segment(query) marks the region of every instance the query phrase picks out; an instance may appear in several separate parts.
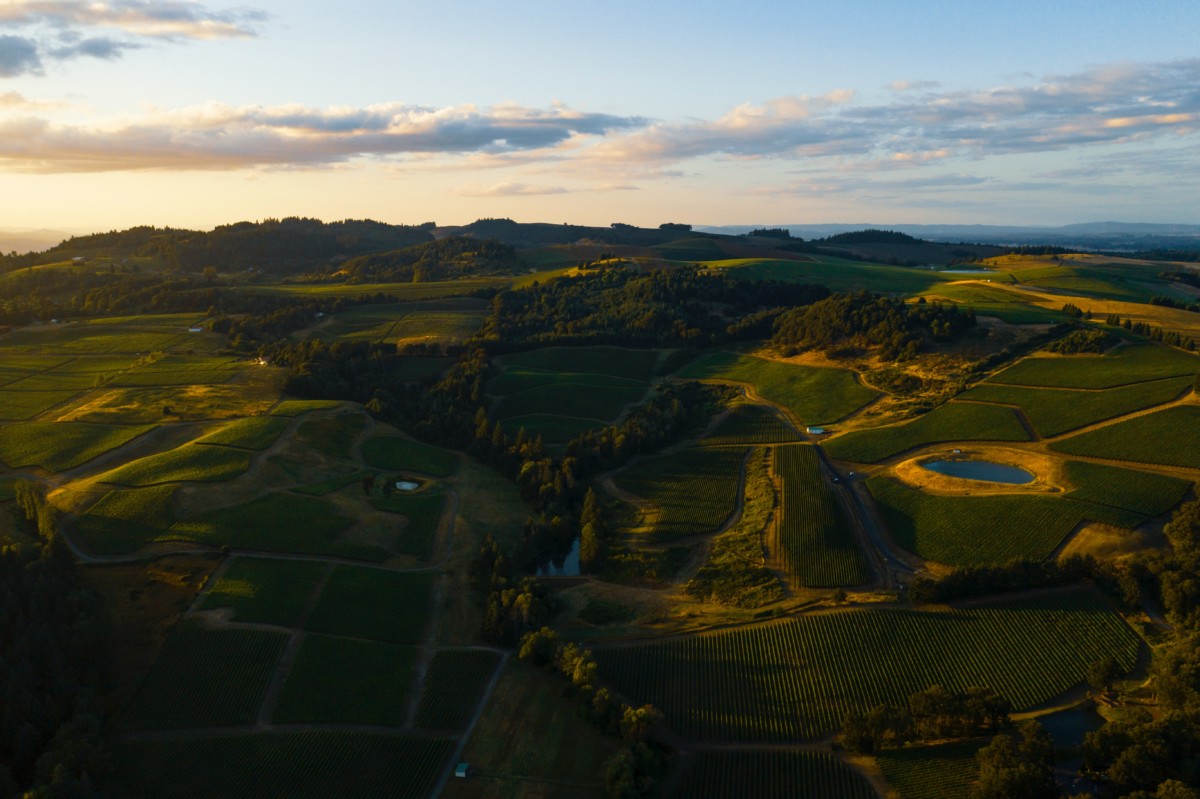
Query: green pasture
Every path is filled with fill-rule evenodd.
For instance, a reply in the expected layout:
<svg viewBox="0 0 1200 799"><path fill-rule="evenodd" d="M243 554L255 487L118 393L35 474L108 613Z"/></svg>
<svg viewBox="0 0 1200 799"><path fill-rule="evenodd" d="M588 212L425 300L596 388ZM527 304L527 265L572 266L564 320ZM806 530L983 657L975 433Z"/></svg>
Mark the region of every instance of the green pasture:
<svg viewBox="0 0 1200 799"><path fill-rule="evenodd" d="M792 412L799 425L833 424L880 396L877 392L860 384L852 371L840 369L795 365L727 352L714 352L702 356L675 374L680 379L715 379L749 384L763 398Z"/></svg>
<svg viewBox="0 0 1200 799"><path fill-rule="evenodd" d="M660 354L659 350L631 349L608 346L589 346L585 347L548 347L502 356L505 369L512 368L550 372L580 373L603 375L645 383L654 377Z"/></svg>
<svg viewBox="0 0 1200 799"><path fill-rule="evenodd" d="M908 294L930 293L941 283L954 278L932 270L874 264L820 255L810 255L806 261L752 258L709 261L707 266L736 278L755 280L773 280L824 285L834 291L855 291L866 289L874 292Z"/></svg>
<svg viewBox="0 0 1200 799"><path fill-rule="evenodd" d="M227 608L233 610L233 621L278 625L290 628L298 621L311 596L328 568L325 564L311 561L300 561L250 557L237 557L230 560L223 573L207 594L201 609L208 610Z"/></svg>
<svg viewBox="0 0 1200 799"><path fill-rule="evenodd" d="M309 633L305 636L285 683L272 719L273 723L351 723L396 726L403 724L414 674L417 651L415 647L379 641L365 641Z"/></svg>
<svg viewBox="0 0 1200 799"><path fill-rule="evenodd" d="M524 429L531 439L541 436L545 444L563 444L588 432L603 429L607 424L598 420L547 414L525 414L504 419L502 424L509 436L515 436L520 429Z"/></svg>
<svg viewBox="0 0 1200 799"><path fill-rule="evenodd" d="M424 633L430 608L433 574L425 572L401 572L339 565L335 567L307 623L307 629L314 632L402 643L419 643Z"/></svg>
<svg viewBox="0 0 1200 799"><path fill-rule="evenodd" d="M361 799L427 799L443 772L455 747L455 740L423 736L347 731L305 731L281 733L264 733L122 743L115 746L115 781L124 795L152 799L258 799L283 795L292 799L325 799L339 795Z"/></svg>
<svg viewBox="0 0 1200 799"><path fill-rule="evenodd" d="M862 609L807 615L761 626L743 627L643 644L592 647L602 678L636 705L649 702L663 712L671 728L684 740L734 742L793 741L820 738L839 728L848 712L865 712L883 702L902 704L910 694L936 684L958 692L973 686L992 687L1019 711L1039 705L1083 683L1090 666L1103 657L1112 657L1124 673L1135 667L1143 642L1093 590L1082 588L959 608L901 609Z"/></svg>
<svg viewBox="0 0 1200 799"><path fill-rule="evenodd" d="M644 391L647 382L643 380L590 373L562 371L549 371L517 366L506 366L503 371L486 384L488 393L494 395L506 395L550 387L573 386L578 390L585 390L598 387L602 388L615 385L637 387Z"/></svg>
<svg viewBox="0 0 1200 799"><path fill-rule="evenodd" d="M1175 377L1194 375L1200 371L1200 357L1158 344L1147 343L1121 346L1103 355L1080 355L1026 358L990 378L987 382L1027 386L1090 389L1103 389Z"/></svg>
<svg viewBox="0 0 1200 799"><path fill-rule="evenodd" d="M224 628L208 629L196 621L183 621L172 634L121 721L122 728L129 730L150 730L224 726L253 723L278 659L288 639L285 632Z"/></svg>
<svg viewBox="0 0 1200 799"><path fill-rule="evenodd" d="M473 716L501 660L499 654L490 650L441 649L434 654L426 674L416 718L416 725L423 729L457 731L464 730Z"/></svg>
<svg viewBox="0 0 1200 799"><path fill-rule="evenodd" d="M1192 387L1192 377L1180 377L1130 385L1106 390L1075 390L1025 387L1002 384L983 383L958 396L962 400L1019 406L1039 434L1044 437L1053 437L1078 428L1083 427L1177 399Z"/></svg>
<svg viewBox="0 0 1200 799"><path fill-rule="evenodd" d="M352 453L354 442L366 426L366 417L359 412L310 419L303 421L297 431L296 440L328 457L340 459L348 459Z"/></svg>
<svg viewBox="0 0 1200 799"><path fill-rule="evenodd" d="M271 412L271 416L294 417L313 411L330 409L338 407L343 403L337 400L283 400Z"/></svg>
<svg viewBox="0 0 1200 799"><path fill-rule="evenodd" d="M1051 449L1072 455L1087 456L1115 460L1200 469L1200 406L1180 405L1083 433L1052 443Z"/></svg>
<svg viewBox="0 0 1200 799"><path fill-rule="evenodd" d="M961 441L1028 441L1028 435L1012 409L996 405L951 401L916 419L897 425L853 431L827 440L822 445L830 455L841 460L863 463L874 463L915 448L935 443Z"/></svg>
<svg viewBox="0 0 1200 799"><path fill-rule="evenodd" d="M512 278L473 278L449 281L410 283L369 283L347 284L338 283L308 284L300 283L248 286L241 290L246 293L298 297L360 297L378 295L382 300L393 299L401 301L432 299L469 295L482 290L506 288L512 283Z"/></svg>
<svg viewBox="0 0 1200 799"><path fill-rule="evenodd" d="M646 386L614 384L589 386L570 384L560 384L537 388L503 396L497 402L494 413L500 420L535 414L553 414L606 421L614 420L623 412L626 406L640 402L646 396Z"/></svg>
<svg viewBox="0 0 1200 799"><path fill-rule="evenodd" d="M455 452L411 439L392 436L374 436L364 441L362 447L363 458L370 467L394 471L408 471L442 477L447 477L456 472L460 464L460 456Z"/></svg>
<svg viewBox="0 0 1200 799"><path fill-rule="evenodd" d="M126 426L65 422L51 423L30 423L0 426L0 462L11 468L39 467L51 472L60 472L77 466L125 444L139 436L154 429L154 425L140 426Z"/></svg>

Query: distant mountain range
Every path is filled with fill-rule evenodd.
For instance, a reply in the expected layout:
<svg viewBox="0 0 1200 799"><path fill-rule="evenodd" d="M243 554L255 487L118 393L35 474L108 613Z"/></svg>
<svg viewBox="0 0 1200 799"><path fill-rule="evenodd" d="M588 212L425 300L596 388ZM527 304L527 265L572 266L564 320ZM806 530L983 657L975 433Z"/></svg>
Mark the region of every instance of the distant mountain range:
<svg viewBox="0 0 1200 799"><path fill-rule="evenodd" d="M1109 222L1074 224L1055 227L1020 226L854 223L695 226L695 230L730 235L741 235L760 228L782 228L803 239L823 238L841 233L866 229L880 229L897 231L929 241L944 242L966 242L1012 246L1045 244L1073 248L1118 251L1131 251L1161 249L1200 249L1200 225Z"/></svg>
<svg viewBox="0 0 1200 799"><path fill-rule="evenodd" d="M57 230L42 229L31 231L22 231L0 230L0 253L7 253L14 252L22 253L46 250L56 245L71 235L69 232Z"/></svg>

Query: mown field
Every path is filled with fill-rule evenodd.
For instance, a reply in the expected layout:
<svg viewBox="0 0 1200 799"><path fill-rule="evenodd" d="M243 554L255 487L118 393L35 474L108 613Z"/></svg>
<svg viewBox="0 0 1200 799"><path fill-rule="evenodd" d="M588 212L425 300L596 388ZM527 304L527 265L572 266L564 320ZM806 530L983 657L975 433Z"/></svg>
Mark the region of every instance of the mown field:
<svg viewBox="0 0 1200 799"><path fill-rule="evenodd" d="M1132 528L1144 521L1144 516L1119 508L1055 496L1031 494L1009 494L966 496L947 496L926 493L885 476L869 479L867 484L897 543L903 548L935 562L957 566L1005 563L1014 559L1041 560L1049 556L1083 520L1097 521L1119 527Z"/></svg>
<svg viewBox="0 0 1200 799"><path fill-rule="evenodd" d="M749 384L763 398L790 411L800 425L828 424L840 420L878 397L878 393L860 384L852 371L840 369L802 366L727 352L716 352L702 356L676 373L680 379L713 379Z"/></svg>
<svg viewBox="0 0 1200 799"><path fill-rule="evenodd" d="M308 731L302 732L248 733L243 735L125 743L115 747L116 770L127 795L157 799L207 799L214 796L235 799L260 799L265 796L286 796L301 799L323 799L334 796L352 796L361 799L426 799L446 767L455 745L454 740L424 736L343 731Z"/></svg>
<svg viewBox="0 0 1200 799"><path fill-rule="evenodd" d="M1151 343L1121 346L1103 355L1083 355L1026 358L992 377L986 382L1027 386L1090 389L1104 389L1168 378L1195 375L1200 369L1200 357L1168 347Z"/></svg>
<svg viewBox="0 0 1200 799"><path fill-rule="evenodd" d="M736 508L741 481L741 473L747 450L743 448L694 447L643 461L614 476L618 487L650 502L658 511L649 539L661 543L691 535L714 532L729 518Z"/></svg>
<svg viewBox="0 0 1200 799"><path fill-rule="evenodd" d="M1051 449L1071 455L1087 456L1119 461L1126 461L1192 468L1200 468L1200 405L1183 405L1166 409L1083 433L1051 443Z"/></svg>
<svg viewBox="0 0 1200 799"><path fill-rule="evenodd" d="M780 541L792 574L800 584L809 587L851 586L868 582L871 575L865 560L857 546L845 512L824 479L816 449L808 444L776 447L774 468L782 483L782 508L779 524Z"/></svg>
<svg viewBox="0 0 1200 799"><path fill-rule="evenodd" d="M675 791L670 796L686 799L724 799L728 797L743 797L747 799L783 799L787 797L821 797L825 799L874 799L878 796L870 783L857 771L829 753L813 751L730 750L700 751L695 753Z"/></svg>
<svg viewBox="0 0 1200 799"><path fill-rule="evenodd" d="M829 454L837 459L861 463L874 463L918 447L936 443L960 441L1027 441L1028 435L1012 409L996 405L951 401L914 420L897 425L853 431L827 440L822 445Z"/></svg>
<svg viewBox="0 0 1200 799"><path fill-rule="evenodd" d="M911 693L938 684L957 692L976 685L991 686L1020 710L1046 701L1082 682L1091 663L1111 655L1125 672L1134 667L1142 640L1088 588L969 607L920 610L866 609L810 615L782 622L680 638L659 643L594 648L601 676L637 703L650 702L663 711L672 729L688 740L781 741L819 737L839 727L848 711L862 712L882 702L902 703Z"/></svg>

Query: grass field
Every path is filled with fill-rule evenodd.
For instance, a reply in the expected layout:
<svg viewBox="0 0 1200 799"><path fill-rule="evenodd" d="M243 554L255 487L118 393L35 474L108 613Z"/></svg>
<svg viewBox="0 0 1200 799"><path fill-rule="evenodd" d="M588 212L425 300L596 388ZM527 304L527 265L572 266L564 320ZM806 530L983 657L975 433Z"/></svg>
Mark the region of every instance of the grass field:
<svg viewBox="0 0 1200 799"><path fill-rule="evenodd" d="M153 426L122 426L80 423L28 423L0 427L0 462L11 468L38 466L51 472L59 472L80 465L124 444L153 429Z"/></svg>
<svg viewBox="0 0 1200 799"><path fill-rule="evenodd" d="M824 799L876 799L877 795L870 783L854 769L829 753L803 750L797 751L746 750L701 751L695 754L675 792L669 795L681 799L724 799L729 796L750 799L783 799L787 797L820 797Z"/></svg>
<svg viewBox="0 0 1200 799"><path fill-rule="evenodd" d="M930 292L941 283L956 277L926 270L872 264L815 254L812 261L798 261L754 258L711 261L707 264L710 268L718 269L732 277L754 280L777 280L824 285L834 291L855 291L863 289L879 292L912 294Z"/></svg>
<svg viewBox="0 0 1200 799"><path fill-rule="evenodd" d="M547 414L527 414L503 419L503 426L509 436L514 436L523 428L531 439L541 436L545 444L563 444L585 433L602 429L606 426L606 422L598 420Z"/></svg>
<svg viewBox="0 0 1200 799"><path fill-rule="evenodd" d="M454 740L419 736L343 731L308 731L304 732L253 734L178 740L125 743L115 748L116 779L124 795L149 799L258 799L269 796L286 796L295 799L324 799L335 796L349 796L358 799L427 799L454 750Z"/></svg>
<svg viewBox="0 0 1200 799"><path fill-rule="evenodd" d="M914 420L898 425L854 431L828 440L822 445L830 455L841 460L863 463L877 462L917 447L943 442L962 441L1026 441L1029 437L1012 409L994 405L956 402L952 401Z"/></svg>
<svg viewBox="0 0 1200 799"><path fill-rule="evenodd" d="M332 722L399 726L403 724L413 677L417 651L414 647L379 641L367 641L313 634L307 634L304 639L285 683L272 719L274 723L309 723Z"/></svg>
<svg viewBox="0 0 1200 799"><path fill-rule="evenodd" d="M354 297L377 295L402 301L409 301L464 296L482 289L504 288L512 283L512 278L470 278L461 280L435 282L407 283L371 283L349 284L334 283L318 284L282 284L244 287L243 292L280 296L319 297L335 297L339 296Z"/></svg>
<svg viewBox="0 0 1200 799"><path fill-rule="evenodd" d="M549 371L518 366L506 366L502 372L487 383L487 392L493 395L506 395L546 388L567 385L585 388L616 386L640 387L644 390L647 384L646 380L635 379L592 373L565 371Z"/></svg>
<svg viewBox="0 0 1200 799"><path fill-rule="evenodd" d="M1193 468L1200 468L1200 406L1186 405L1173 407L1077 435L1051 444L1051 449L1067 454L1136 462Z"/></svg>
<svg viewBox="0 0 1200 799"><path fill-rule="evenodd" d="M225 357L206 357L179 355L167 355L148 364L136 367L124 372L113 379L112 386L137 387L225 383L237 373L239 366L235 360Z"/></svg>
<svg viewBox="0 0 1200 799"><path fill-rule="evenodd" d="M826 424L838 421L876 398L878 393L860 384L852 371L842 369L801 366L726 352L706 354L676 373L680 379L715 379L749 384L764 399L791 411L797 421L803 425Z"/></svg>
<svg viewBox="0 0 1200 799"><path fill-rule="evenodd" d="M431 599L432 573L405 573L348 566L336 566L307 622L307 629L315 632L403 643L419 643L425 630Z"/></svg>
<svg viewBox="0 0 1200 799"><path fill-rule="evenodd" d="M876 761L889 783L899 794L900 799L969 799L971 785L978 779L979 769L976 754L984 743L980 741L966 741L935 746L920 746L886 750L876 754Z"/></svg>
<svg viewBox="0 0 1200 799"><path fill-rule="evenodd" d="M639 645L594 648L601 676L635 703L653 702L676 732L688 740L783 741L819 737L839 727L848 711L863 712L882 702L901 703L912 693L937 683L955 692L977 685L992 686L1019 710L1040 704L1083 682L1089 666L1101 657L1112 656L1124 672L1135 667L1142 640L1088 588L959 609L901 610L855 610L805 616L788 621Z"/></svg>
<svg viewBox="0 0 1200 799"><path fill-rule="evenodd" d="M775 412L760 405L745 404L735 407L731 412L703 442L708 445L735 445L772 444L798 441L799 437L794 429L784 422Z"/></svg>
<svg viewBox="0 0 1200 799"><path fill-rule="evenodd" d="M1181 377L1137 384L1099 391L1076 391L1060 389L1021 387L1007 385L984 383L960 395L959 399L1019 406L1039 434L1044 437L1050 437L1149 407L1173 401L1191 388L1193 378Z"/></svg>
<svg viewBox="0 0 1200 799"><path fill-rule="evenodd" d="M135 460L104 473L100 478L103 482L132 487L148 486L172 482L220 482L230 480L249 470L251 459L250 453L226 447L204 446L192 443L164 452Z"/></svg>
<svg viewBox="0 0 1200 799"><path fill-rule="evenodd" d="M395 544L395 550L401 554L413 555L425 560L430 557L441 517L447 506L447 498L444 491L436 486L411 495L401 492L386 496L372 496L370 502L377 509L404 515L408 520Z"/></svg>
<svg viewBox="0 0 1200 799"><path fill-rule="evenodd" d="M1168 476L1080 461L1068 461L1065 467L1066 478L1076 488L1066 495L1073 499L1114 507L1153 517L1165 513L1180 503L1194 485L1191 481Z"/></svg>
<svg viewBox="0 0 1200 799"><path fill-rule="evenodd" d="M1121 527L1133 527L1143 521L1142 517L1116 508L1047 495L1013 494L971 496L948 496L928 494L886 477L876 477L868 481L868 485L893 535L900 546L927 559L950 565L1002 564L1014 559L1041 560L1049 556L1082 521L1089 519Z"/></svg>
<svg viewBox="0 0 1200 799"><path fill-rule="evenodd" d="M436 652L429 666L416 718L416 726L431 730L446 730L458 732L465 729L476 710L485 690L501 660L500 655L493 651L441 649Z"/></svg>
<svg viewBox="0 0 1200 799"><path fill-rule="evenodd" d="M657 542L667 542L681 537L716 531L736 509L740 484L741 467L747 452L745 448L718 448L696 447L646 460L615 476L617 486L647 500L658 508L659 514L648 537Z"/></svg>
<svg viewBox="0 0 1200 799"><path fill-rule="evenodd" d="M197 443L228 446L252 450L264 450L271 446L290 423L286 417L279 416L251 417L230 422L218 430L197 439Z"/></svg>
<svg viewBox="0 0 1200 799"><path fill-rule="evenodd" d="M206 629L197 622L185 621L180 624L167 642L121 722L125 729L144 730L222 726L252 723L256 718L265 690L288 637L286 633L239 629Z"/></svg>
<svg viewBox="0 0 1200 799"><path fill-rule="evenodd" d="M1200 369L1200 357L1158 344L1147 343L1120 347L1104 355L1081 355L1058 357L1029 357L990 378L987 382L1029 386L1092 389L1112 388L1135 383L1196 374Z"/></svg>
<svg viewBox="0 0 1200 799"><path fill-rule="evenodd" d="M865 560L855 543L855 538L844 511L822 476L819 457L815 448L808 445L779 446L775 450L775 470L782 482L782 504L779 533L785 557L797 582L808 587L850 586L868 582L871 575Z"/></svg>
<svg viewBox="0 0 1200 799"><path fill-rule="evenodd" d="M604 375L644 383L648 382L654 377L659 357L659 350L630 349L605 346L586 347L550 347L505 355L503 359L506 369L511 367L553 373L559 372Z"/></svg>
<svg viewBox="0 0 1200 799"><path fill-rule="evenodd" d="M363 459L372 467L394 471L408 471L440 477L449 477L459 468L460 457L453 451L405 438L390 436L373 436L365 441L362 446Z"/></svg>
<svg viewBox="0 0 1200 799"><path fill-rule="evenodd" d="M228 608L233 610L233 621L269 624L291 627L298 621L311 596L328 568L325 564L308 561L297 561L247 557L236 557L230 561L224 572L206 596L201 610Z"/></svg>
<svg viewBox="0 0 1200 799"><path fill-rule="evenodd" d="M373 470L357 470L357 471L336 475L332 477L292 488L293 491L314 496L323 496L346 487L352 484L361 482L364 478L377 476Z"/></svg>

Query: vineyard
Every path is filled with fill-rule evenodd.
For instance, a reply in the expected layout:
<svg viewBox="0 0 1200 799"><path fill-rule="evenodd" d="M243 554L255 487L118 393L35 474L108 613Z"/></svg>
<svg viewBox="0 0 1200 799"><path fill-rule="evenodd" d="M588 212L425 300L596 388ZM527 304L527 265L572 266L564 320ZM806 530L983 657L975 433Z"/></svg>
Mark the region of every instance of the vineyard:
<svg viewBox="0 0 1200 799"><path fill-rule="evenodd" d="M653 503L660 511L649 536L656 541L665 542L685 536L716 531L736 509L741 482L740 475L747 450L742 448L719 448L697 447L644 461L615 477L616 485Z"/></svg>
<svg viewBox="0 0 1200 799"><path fill-rule="evenodd" d="M77 466L126 443L155 428L151 426L122 426L80 423L29 423L0 427L0 463L10 468L37 466L56 473Z"/></svg>
<svg viewBox="0 0 1200 799"><path fill-rule="evenodd" d="M743 445L784 443L797 441L799 437L794 429L782 421L776 413L760 405L743 404L736 407L703 442L709 445Z"/></svg>
<svg viewBox="0 0 1200 799"><path fill-rule="evenodd" d="M407 522L399 534L393 547L396 552L426 559L430 556L442 515L447 505L446 493L437 485L411 495L403 493L371 497L370 502L377 509L393 513L402 514L407 518Z"/></svg>
<svg viewBox="0 0 1200 799"><path fill-rule="evenodd" d="M1068 454L1200 469L1200 406L1185 405L1170 408L1074 436L1051 444L1051 449Z"/></svg>
<svg viewBox="0 0 1200 799"><path fill-rule="evenodd" d="M415 671L416 647L390 643L308 634L304 638L284 684L272 719L272 723L359 723L386 726L402 726Z"/></svg>
<svg viewBox="0 0 1200 799"><path fill-rule="evenodd" d="M1191 387L1192 379L1187 376L1099 391L1079 391L999 385L984 383L961 395L959 399L1019 406L1041 436L1049 437L1174 400Z"/></svg>
<svg viewBox="0 0 1200 799"><path fill-rule="evenodd" d="M404 643L418 643L426 626L432 580L431 573L407 573L349 566L336 566L307 622L307 630L323 633Z"/></svg>
<svg viewBox="0 0 1200 799"><path fill-rule="evenodd" d="M284 632L237 629L206 629L197 622L185 621L180 624L167 642L123 719L124 728L135 730L226 726L253 723L278 659L288 639Z"/></svg>
<svg viewBox="0 0 1200 799"><path fill-rule="evenodd" d="M1067 480L1077 487L1066 496L1074 499L1107 505L1151 517L1165 513L1180 503L1194 484L1189 481L1174 477L1080 461L1068 461L1065 468Z"/></svg>
<svg viewBox="0 0 1200 799"><path fill-rule="evenodd" d="M1047 495L1017 494L970 496L949 496L928 494L886 477L869 479L867 484L898 544L902 547L932 561L952 565L1002 564L1014 559L1041 560L1049 556L1084 518L1128 528L1140 524L1141 517L1116 508Z"/></svg>
<svg viewBox="0 0 1200 799"><path fill-rule="evenodd" d="M1090 389L1103 389L1172 377L1195 375L1200 369L1200 358L1157 344L1124 345L1108 354L1100 356L1034 357L1023 360L994 376L987 382L1029 386Z"/></svg>
<svg viewBox="0 0 1200 799"><path fill-rule="evenodd" d="M855 540L844 511L824 479L816 449L807 445L775 447L775 471L783 482L783 503L780 524L780 542L791 571L800 584L810 587L826 587L856 585L870 580L870 572Z"/></svg>
<svg viewBox="0 0 1200 799"><path fill-rule="evenodd" d="M495 415L502 420L508 418L533 414L553 414L607 421L616 419L629 404L640 402L646 394L645 384L614 384L603 386L585 386L568 383L532 389L501 397L495 408Z"/></svg>
<svg viewBox="0 0 1200 799"><path fill-rule="evenodd" d="M269 624L291 627L298 621L313 592L328 568L326 564L309 561L297 561L250 557L238 557L231 560L221 576L209 591L200 609L207 610L226 608L232 610L232 621Z"/></svg>
<svg viewBox="0 0 1200 799"><path fill-rule="evenodd" d="M831 754L808 750L788 751L701 751L694 756L673 796L689 799L736 797L743 799L776 799L780 797L821 797L825 799L874 799L877 795L873 787L855 770Z"/></svg>
<svg viewBox="0 0 1200 799"><path fill-rule="evenodd" d="M876 754L876 761L891 786L899 793L900 799L968 799L970 786L978 778L979 770L976 754L984 742L968 741L934 746L912 747L887 750Z"/></svg>
<svg viewBox="0 0 1200 799"><path fill-rule="evenodd" d="M842 369L803 366L726 352L717 352L702 356L678 372L677 376L684 379L708 379L732 381L751 385L760 396L772 403L787 408L801 425L834 423L875 399L879 393L860 384L852 371Z"/></svg>
<svg viewBox="0 0 1200 799"><path fill-rule="evenodd" d="M681 638L654 644L594 649L602 677L637 703L650 702L663 711L675 732L690 740L779 741L819 737L839 727L848 711L865 711L883 702L901 703L913 692L938 684L956 692L977 685L991 686L1021 710L1045 702L1082 682L1090 664L1111 655L1125 672L1134 668L1141 641L1091 590L1079 590L962 609L918 610L856 610L807 616L772 624Z"/></svg>
<svg viewBox="0 0 1200 799"><path fill-rule="evenodd" d="M495 652L484 650L460 650L444 649L436 652L429 666L416 718L417 726L424 729L460 731L466 727L499 663L501 657Z"/></svg>
<svg viewBox="0 0 1200 799"><path fill-rule="evenodd" d="M1027 441L1028 436L1013 410L1002 406L976 403L950 402L916 419L900 425L855 431L828 440L823 446L830 455L841 460L863 463L874 463L916 447L942 442L961 441Z"/></svg>
<svg viewBox="0 0 1200 799"><path fill-rule="evenodd" d="M297 799L323 799L334 796L351 796L357 799L424 799L428 797L454 750L454 740L412 735L393 735L357 732L301 731L129 743L117 747L116 760L125 790L118 794L149 799L198 799L217 796L227 799L258 799L265 796L285 796Z"/></svg>
<svg viewBox="0 0 1200 799"><path fill-rule="evenodd" d="M105 473L100 479L108 483L136 487L183 481L206 482L220 482L230 480L246 472L250 468L251 457L250 453L232 448L200 445L192 443L158 454L138 459Z"/></svg>
<svg viewBox="0 0 1200 799"><path fill-rule="evenodd" d="M273 444L289 423L286 417L278 416L244 418L227 424L220 429L197 440L197 443L228 446L254 450L264 450Z"/></svg>
<svg viewBox="0 0 1200 799"><path fill-rule="evenodd" d="M629 379L644 383L653 378L659 357L659 350L629 349L606 346L586 347L548 347L504 356L505 365L555 372L588 373Z"/></svg>
<svg viewBox="0 0 1200 799"><path fill-rule="evenodd" d="M459 467L459 456L453 451L405 438L381 436L373 436L362 443L362 455L368 465L378 468L397 471L409 471L443 477L451 476Z"/></svg>

